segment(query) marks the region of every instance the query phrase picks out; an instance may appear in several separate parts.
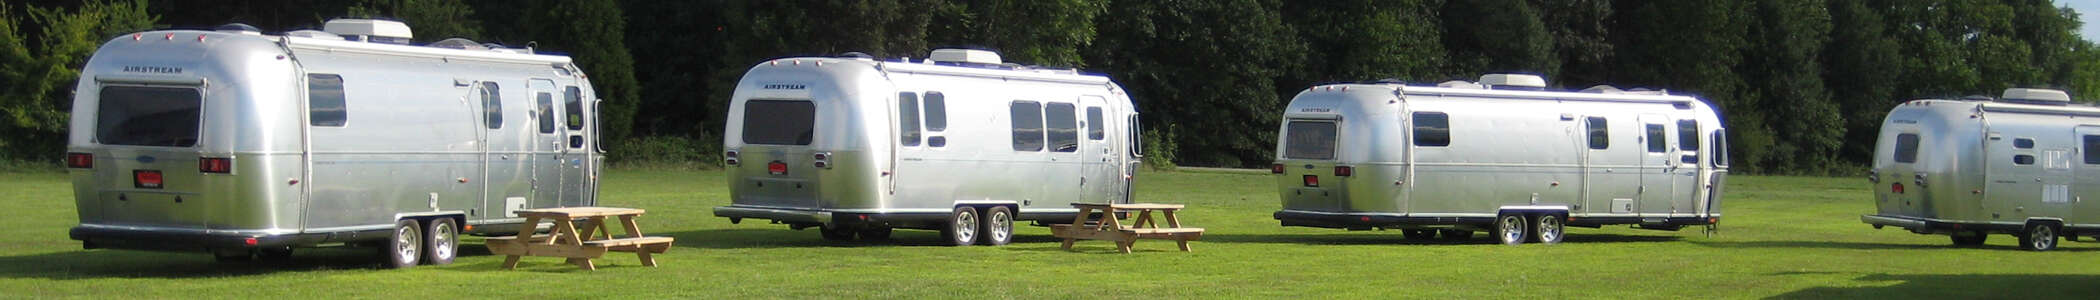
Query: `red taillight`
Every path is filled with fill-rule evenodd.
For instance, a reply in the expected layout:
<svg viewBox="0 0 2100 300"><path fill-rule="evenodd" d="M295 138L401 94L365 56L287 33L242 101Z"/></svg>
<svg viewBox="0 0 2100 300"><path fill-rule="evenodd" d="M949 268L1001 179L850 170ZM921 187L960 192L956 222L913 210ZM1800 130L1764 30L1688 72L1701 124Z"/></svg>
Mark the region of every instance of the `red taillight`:
<svg viewBox="0 0 2100 300"><path fill-rule="evenodd" d="M247 246L254 246L258 245L258 240L255 238L245 238L243 242Z"/></svg>
<svg viewBox="0 0 2100 300"><path fill-rule="evenodd" d="M1336 166L1334 169L1334 175L1338 177L1347 177L1353 175L1353 168L1348 166Z"/></svg>
<svg viewBox="0 0 2100 300"><path fill-rule="evenodd" d="M1304 186L1311 187L1319 187L1319 178L1315 175L1304 175L1303 178Z"/></svg>
<svg viewBox="0 0 2100 300"><path fill-rule="evenodd" d="M1905 186L1900 183L1893 183L1891 189L1893 193L1901 194L1905 193Z"/></svg>
<svg viewBox="0 0 2100 300"><path fill-rule="evenodd" d="M231 158L210 158L200 158L199 165L199 171L206 173L218 173L223 174L230 173L231 169Z"/></svg>
<svg viewBox="0 0 2100 300"><path fill-rule="evenodd" d="M776 175L780 175L784 174L788 171L787 166L785 163L778 161L772 161L767 166L767 170L772 174Z"/></svg>
<svg viewBox="0 0 2100 300"><path fill-rule="evenodd" d="M1272 169L1271 167L1272 174L1280 174L1285 173L1286 167L1282 164L1272 164Z"/></svg>
<svg viewBox="0 0 2100 300"><path fill-rule="evenodd" d="M67 158L67 166L70 168L88 169L93 167L93 155L86 153L68 153Z"/></svg>

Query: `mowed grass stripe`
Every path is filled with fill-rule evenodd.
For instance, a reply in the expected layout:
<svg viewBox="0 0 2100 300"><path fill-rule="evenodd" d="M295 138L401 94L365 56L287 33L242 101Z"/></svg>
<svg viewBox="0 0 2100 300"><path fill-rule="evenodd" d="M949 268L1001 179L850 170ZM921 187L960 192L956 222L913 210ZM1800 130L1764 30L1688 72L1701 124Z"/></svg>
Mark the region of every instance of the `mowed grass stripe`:
<svg viewBox="0 0 2100 300"><path fill-rule="evenodd" d="M1919 236L1893 229L1876 231L1856 219L1873 209L1869 184L1857 178L1731 176L1721 230L1710 238L1696 228L1675 232L1639 230L1624 227L1570 228L1566 244L1506 246L1490 242L1482 232L1469 242L1407 241L1396 231L1352 231L1278 226L1270 215L1278 206L1274 179L1267 175L1224 172L1148 172L1138 176L1138 201L1189 204L1181 216L1187 225L1209 229L1192 253L1178 252L1171 241L1140 240L1133 254L1115 254L1109 242L1081 241L1074 252L1063 251L1045 227L1020 226L1015 244L999 247L943 247L934 232L901 230L888 242L833 243L821 240L813 230L795 231L754 219L738 225L712 216L711 208L728 203L724 176L715 171L612 171L604 179L601 205L648 209L639 220L647 234L678 237L677 248L658 257L661 268L640 267L631 255L608 254L596 272L580 271L553 258L527 258L520 270L499 270L501 257L490 255L469 237L456 264L381 271L366 248L302 249L291 263L220 264L204 254L81 249L65 232L77 223L70 184L63 173L0 173L0 229L0 298L508 297L903 298L1222 298L1251 297L1450 298L1526 297L1589 298L1898 298L2027 297L2082 298L2100 293L2100 248L2089 242L2066 243L2057 251L2041 253L2014 250L2011 236L1994 236L1984 248L1954 248L1944 236Z"/></svg>

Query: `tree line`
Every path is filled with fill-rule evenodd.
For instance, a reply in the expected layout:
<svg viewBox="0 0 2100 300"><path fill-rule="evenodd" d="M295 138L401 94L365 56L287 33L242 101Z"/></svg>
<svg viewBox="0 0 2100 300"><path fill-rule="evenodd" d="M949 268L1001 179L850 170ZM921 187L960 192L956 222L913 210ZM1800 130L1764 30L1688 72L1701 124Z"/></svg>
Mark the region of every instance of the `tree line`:
<svg viewBox="0 0 2100 300"><path fill-rule="evenodd" d="M925 56L932 48L965 47L998 50L1007 61L1108 74L1128 90L1144 116L1148 148L1155 158L1185 165L1244 167L1265 165L1272 159L1280 108L1296 93L1317 83L1391 78L1425 84L1504 72L1543 74L1556 89L1579 89L1601 84L1658 89L1701 97L1721 109L1731 137L1731 157L1740 172L1775 174L1855 174L1868 162L1885 111L1907 99L1992 95L2007 87L2060 88L2087 102L2100 98L2100 49L2077 34L2079 13L2048 0L1305 0L845 0L755 1L537 0L513 1L413 0L219 1L198 0L29 1L0 7L0 159L53 160L62 150L70 91L78 70L99 43L115 35L154 28L204 28L237 21L273 31L312 28L335 17L375 17L407 21L421 42L460 37L569 54L589 73L606 103L603 123L615 162L659 159L715 162L730 89L749 66L773 58L862 52L885 58Z"/></svg>

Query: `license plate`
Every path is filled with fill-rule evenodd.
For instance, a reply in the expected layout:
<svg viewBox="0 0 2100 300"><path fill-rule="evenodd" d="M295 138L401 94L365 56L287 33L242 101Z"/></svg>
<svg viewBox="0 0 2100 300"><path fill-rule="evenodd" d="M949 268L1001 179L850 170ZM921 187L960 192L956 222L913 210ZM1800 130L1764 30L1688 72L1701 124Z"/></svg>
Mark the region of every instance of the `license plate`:
<svg viewBox="0 0 2100 300"><path fill-rule="evenodd" d="M157 170L134 170L135 187L139 188L154 189L159 189L163 188L163 177L161 172Z"/></svg>

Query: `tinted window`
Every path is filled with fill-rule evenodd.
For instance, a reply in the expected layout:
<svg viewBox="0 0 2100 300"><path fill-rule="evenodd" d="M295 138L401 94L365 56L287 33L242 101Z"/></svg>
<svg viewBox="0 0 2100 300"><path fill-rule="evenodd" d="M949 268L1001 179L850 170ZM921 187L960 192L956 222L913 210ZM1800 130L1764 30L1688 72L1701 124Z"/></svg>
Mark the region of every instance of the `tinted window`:
<svg viewBox="0 0 2100 300"><path fill-rule="evenodd" d="M928 92L925 96L924 100L925 114L925 125L927 130L932 131L944 131L946 127L945 100L944 94L939 92Z"/></svg>
<svg viewBox="0 0 2100 300"><path fill-rule="evenodd" d="M482 82L482 99L484 106L486 127L490 129L501 129L503 122L502 108L500 98L499 86L493 82Z"/></svg>
<svg viewBox="0 0 2100 300"><path fill-rule="evenodd" d="M1414 130L1415 138L1413 143L1417 146L1424 146L1441 147L1450 145L1450 133L1447 114L1439 112L1417 112L1413 114L1414 120Z"/></svg>
<svg viewBox="0 0 2100 300"><path fill-rule="evenodd" d="M1728 153L1729 149L1725 133L1725 128L1712 133L1712 139L1716 146L1710 151L1716 155L1711 162L1714 166L1725 166L1729 164L1728 159Z"/></svg>
<svg viewBox="0 0 2100 300"><path fill-rule="evenodd" d="M1142 133L1139 115L1133 114L1129 116L1127 130L1129 138L1128 142L1130 153L1132 157L1142 157L1143 140L1141 135Z"/></svg>
<svg viewBox="0 0 2100 300"><path fill-rule="evenodd" d="M1685 151L1694 151L1699 150L1700 145L1699 134L1700 131L1697 122L1693 120L1680 120L1678 123L1679 149Z"/></svg>
<svg viewBox="0 0 2100 300"><path fill-rule="evenodd" d="M1285 158L1294 159L1330 160L1334 158L1334 152L1336 144L1336 123L1323 121L1291 121L1286 128Z"/></svg>
<svg viewBox="0 0 2100 300"><path fill-rule="evenodd" d="M2082 142L2083 148L2081 151L2084 164L2100 164L2100 135L2082 135Z"/></svg>
<svg viewBox="0 0 2100 300"><path fill-rule="evenodd" d="M1647 124L1645 127L1647 135L1647 151L1653 153L1659 153L1667 150L1666 131L1665 126L1658 124Z"/></svg>
<svg viewBox="0 0 2100 300"><path fill-rule="evenodd" d="M1054 152L1073 152L1077 151L1079 144L1076 116L1076 109L1074 104L1064 103L1049 103L1044 109L1044 114L1047 120L1049 145Z"/></svg>
<svg viewBox="0 0 2100 300"><path fill-rule="evenodd" d="M553 133L557 126L554 120L555 115L552 95L548 93L537 93L538 113L538 129L540 133Z"/></svg>
<svg viewBox="0 0 2100 300"><path fill-rule="evenodd" d="M746 102L743 116L742 135L743 142L749 144L790 145L810 145L812 140L814 121L814 104L809 101L777 100L752 100Z"/></svg>
<svg viewBox="0 0 2100 300"><path fill-rule="evenodd" d="M101 89L97 115L96 139L102 144L113 145L187 147L195 145L200 124L201 95L196 88L179 88L108 86Z"/></svg>
<svg viewBox="0 0 2100 300"><path fill-rule="evenodd" d="M1604 150L1609 148L1609 135L1607 119L1603 117L1586 117L1587 129L1588 147L1591 149Z"/></svg>
<svg viewBox="0 0 2100 300"><path fill-rule="evenodd" d="M565 100L566 124L568 129L572 131L578 131L583 129L583 109L580 89L574 86L570 86L565 88Z"/></svg>
<svg viewBox="0 0 2100 300"><path fill-rule="evenodd" d="M915 93L905 92L899 94L899 113L898 117L899 127L899 136L901 145L908 146L916 146L920 144L922 139L920 129L919 107L918 98Z"/></svg>
<svg viewBox="0 0 2100 300"><path fill-rule="evenodd" d="M1105 125L1101 107L1087 107L1087 116L1088 140L1103 140L1105 137Z"/></svg>
<svg viewBox="0 0 2100 300"><path fill-rule="evenodd" d="M1896 139L1896 147L1893 159L1899 163L1914 163L1916 159L1918 148L1918 136L1915 134L1899 134Z"/></svg>
<svg viewBox="0 0 2100 300"><path fill-rule="evenodd" d="M2013 158L2014 163L2018 165L2032 165L2034 162L2034 156L2030 155L2015 155Z"/></svg>
<svg viewBox="0 0 2100 300"><path fill-rule="evenodd" d="M1016 151L1039 151L1043 149L1044 142L1043 119L1041 106L1038 102L1026 101L1016 101L1011 104L1010 111L1010 119L1012 123L1012 148Z"/></svg>
<svg viewBox="0 0 2100 300"><path fill-rule="evenodd" d="M2021 149L2032 149L2034 146L2034 140L2027 138L2015 138L2014 141L2014 147Z"/></svg>
<svg viewBox="0 0 2100 300"><path fill-rule="evenodd" d="M309 74L309 119L311 126L340 127L346 125L346 105L343 81L339 75L331 74Z"/></svg>

